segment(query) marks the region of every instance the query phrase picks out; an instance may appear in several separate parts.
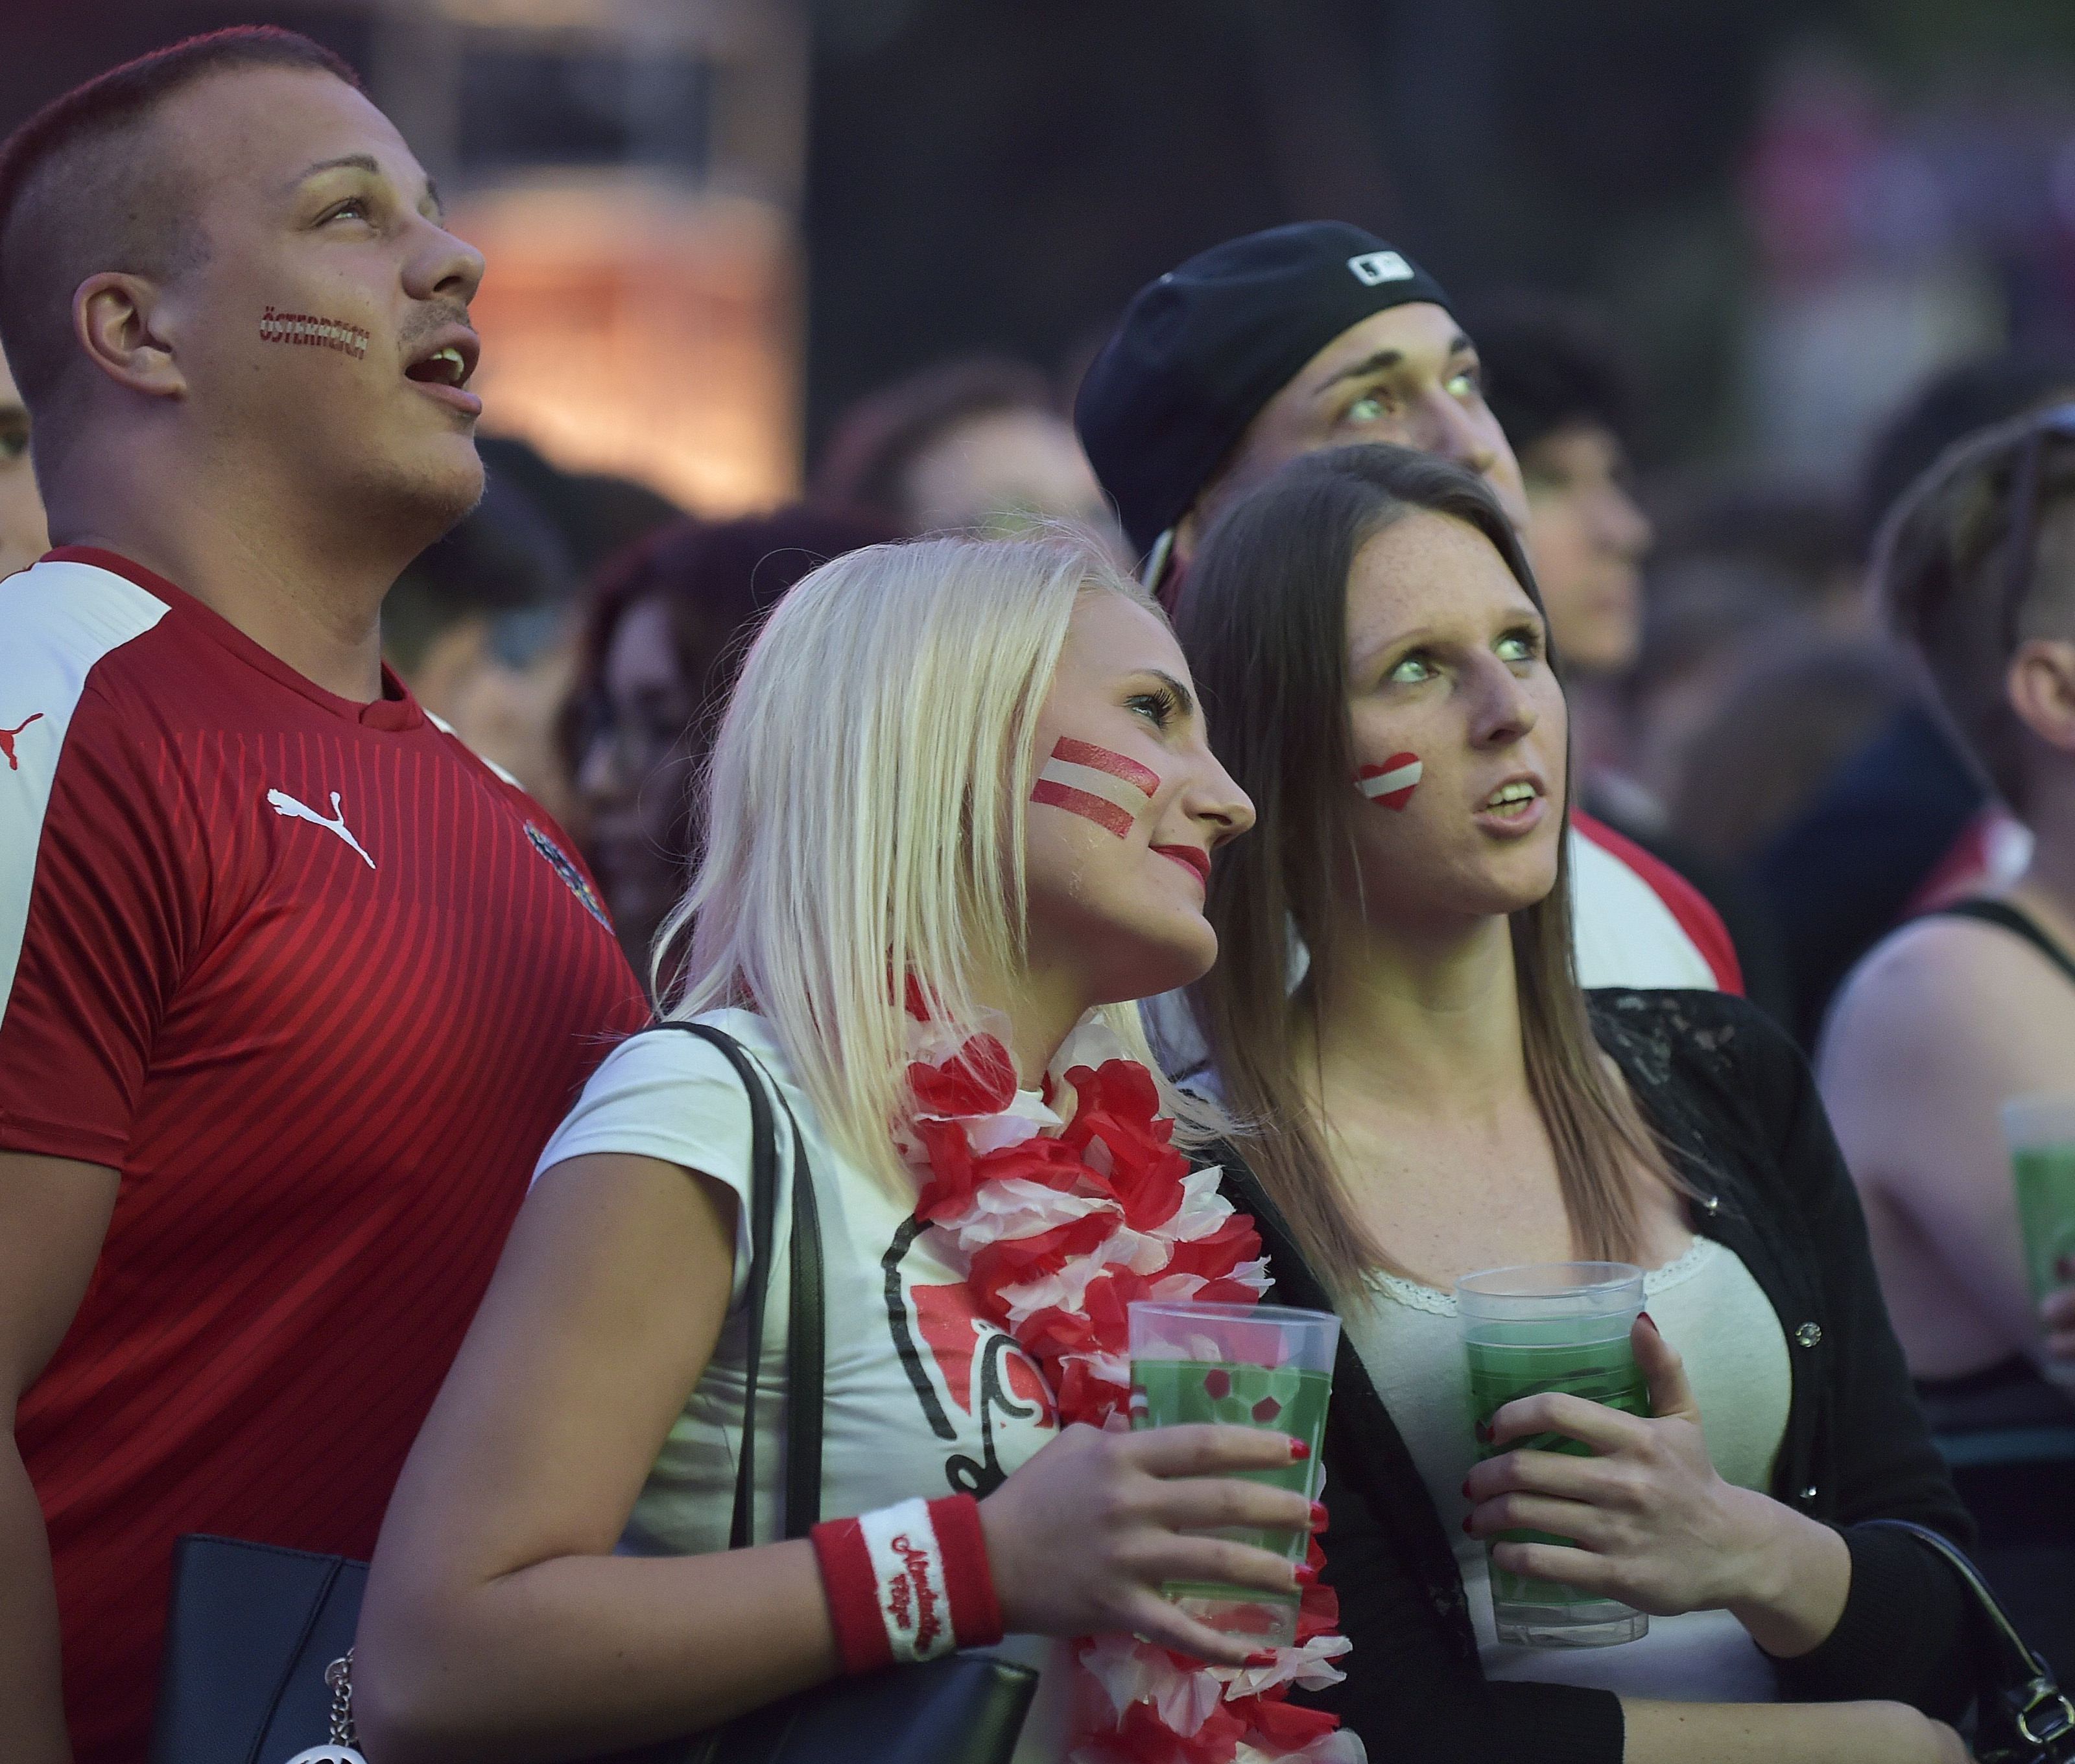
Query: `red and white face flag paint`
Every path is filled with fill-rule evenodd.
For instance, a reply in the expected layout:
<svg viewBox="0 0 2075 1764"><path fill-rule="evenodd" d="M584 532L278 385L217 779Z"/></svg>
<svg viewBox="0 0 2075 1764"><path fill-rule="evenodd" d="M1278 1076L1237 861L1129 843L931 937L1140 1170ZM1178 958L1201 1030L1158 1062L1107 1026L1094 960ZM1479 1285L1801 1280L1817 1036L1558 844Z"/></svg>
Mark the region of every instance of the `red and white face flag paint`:
<svg viewBox="0 0 2075 1764"><path fill-rule="evenodd" d="M1032 800L1079 815L1124 839L1128 837L1162 783L1159 775L1145 765L1098 744L1062 736L1057 741L1032 790Z"/></svg>
<svg viewBox="0 0 2075 1764"><path fill-rule="evenodd" d="M1423 764L1415 754L1406 752L1394 754L1381 764L1366 764L1357 770L1357 784L1365 796L1374 804L1401 812L1409 803L1423 774Z"/></svg>

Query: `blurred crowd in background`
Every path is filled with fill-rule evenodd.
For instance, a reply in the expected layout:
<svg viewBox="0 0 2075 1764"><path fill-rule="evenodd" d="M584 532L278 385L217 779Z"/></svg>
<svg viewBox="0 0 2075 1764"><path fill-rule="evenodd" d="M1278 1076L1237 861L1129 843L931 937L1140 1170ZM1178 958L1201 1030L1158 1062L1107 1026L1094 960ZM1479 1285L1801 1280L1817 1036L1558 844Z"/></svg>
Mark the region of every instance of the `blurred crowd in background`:
<svg viewBox="0 0 2075 1764"><path fill-rule="evenodd" d="M1257 226L1327 214L1372 226L1440 275L1480 352L1488 395L1521 455L1535 503L1533 549L1576 706L1588 805L1694 878L1729 923L1753 995L1812 1048L1828 998L1854 959L1903 915L2023 862L2025 834L1990 804L1870 612L1864 571L1882 514L1916 474L1971 429L2075 394L2075 26L2053 6L1780 4L1676 10L1602 0L1562 11L1477 0L1437 14L1334 3L1009 8L983 20L930 0L743 6L726 0L448 0L425 8L313 0L265 10L344 50L495 248L482 301L491 490L479 510L408 572L387 614L391 660L428 704L526 785L585 845L638 962L696 843L686 787L747 629L784 588L833 552L894 535L1076 521L1124 548L1075 438L1070 406L1082 370L1133 287L1195 250ZM0 104L23 111L91 64L230 15L199 0L120 0L88 43L50 18L23 19Z"/></svg>
<svg viewBox="0 0 2075 1764"><path fill-rule="evenodd" d="M1882 520L1948 448L1988 424L2075 401L2075 12L2061 0L1756 0L1734 8L1664 7L1658 0L1464 0L1420 10L1328 0L1162 0L961 9L949 0L321 0L263 7L111 0L90 39L55 15L23 20L0 76L0 131L84 73L174 35L265 14L344 52L450 194L455 231L485 247L483 502L404 574L383 615L388 660L428 708L555 814L584 852L638 972L699 851L694 781L760 618L817 564L864 545L939 532L1008 535L1069 522L1137 565L1074 430L1074 391L1133 288L1218 241L1288 221L1336 218L1369 227L1438 275L1478 354L1485 395L1519 457L1532 518L1526 540L1572 708L1578 802L1692 880L1722 915L1752 998L1816 1054L1829 1004L1854 964L1902 921L2019 874L2032 843L1945 725L1917 664L1882 625L1867 577ZM24 415L0 380L0 573L41 549Z"/></svg>

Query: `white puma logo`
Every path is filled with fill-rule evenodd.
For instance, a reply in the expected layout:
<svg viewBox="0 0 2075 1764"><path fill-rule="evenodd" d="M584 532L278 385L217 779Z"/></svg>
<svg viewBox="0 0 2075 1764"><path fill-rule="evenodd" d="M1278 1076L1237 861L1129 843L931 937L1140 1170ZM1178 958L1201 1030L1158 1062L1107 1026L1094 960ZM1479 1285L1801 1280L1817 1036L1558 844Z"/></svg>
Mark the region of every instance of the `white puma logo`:
<svg viewBox="0 0 2075 1764"><path fill-rule="evenodd" d="M270 789L266 800L276 813L285 817L305 820L334 833L362 858L371 869L377 868L375 862L346 826L339 792L329 793L333 817L327 818L300 801L282 791Z"/></svg>

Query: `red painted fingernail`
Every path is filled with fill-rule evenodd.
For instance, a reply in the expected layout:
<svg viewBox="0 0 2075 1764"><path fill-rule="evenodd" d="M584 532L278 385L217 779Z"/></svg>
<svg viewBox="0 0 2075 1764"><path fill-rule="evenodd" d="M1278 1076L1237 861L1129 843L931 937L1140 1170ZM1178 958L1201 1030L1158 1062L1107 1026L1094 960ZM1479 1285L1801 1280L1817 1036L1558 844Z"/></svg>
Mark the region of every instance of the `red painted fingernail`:
<svg viewBox="0 0 2075 1764"><path fill-rule="evenodd" d="M1253 1668L1271 1666L1276 1663L1278 1656L1274 1650L1265 1650L1257 1651L1247 1656L1243 1663L1245 1667Z"/></svg>
<svg viewBox="0 0 2075 1764"><path fill-rule="evenodd" d="M1472 1521L1470 1516L1465 1515L1461 1522L1461 1528L1466 1534L1472 1534Z"/></svg>
<svg viewBox="0 0 2075 1764"><path fill-rule="evenodd" d="M1295 1584L1301 1588L1307 1588L1316 1583L1319 1570L1307 1563L1298 1565L1294 1571L1293 1577Z"/></svg>
<svg viewBox="0 0 2075 1764"><path fill-rule="evenodd" d="M1475 1435L1480 1443L1490 1443L1493 1439L1493 1430L1488 1423L1480 1420L1475 1425Z"/></svg>
<svg viewBox="0 0 2075 1764"><path fill-rule="evenodd" d="M1460 1492L1462 1496L1466 1501L1472 1498L1470 1485L1466 1476L1462 1484Z"/></svg>
<svg viewBox="0 0 2075 1764"><path fill-rule="evenodd" d="M1329 1524L1328 1509L1323 1502L1314 1501L1310 1505L1310 1530L1315 1533L1323 1533L1327 1530Z"/></svg>
<svg viewBox="0 0 2075 1764"><path fill-rule="evenodd" d="M1293 1461L1307 1460L1311 1455L1311 1448L1307 1442L1293 1437L1290 1440L1290 1457Z"/></svg>
<svg viewBox="0 0 2075 1764"><path fill-rule="evenodd" d="M1640 1321L1649 1325L1653 1333L1662 1333L1646 1310L1638 1313Z"/></svg>

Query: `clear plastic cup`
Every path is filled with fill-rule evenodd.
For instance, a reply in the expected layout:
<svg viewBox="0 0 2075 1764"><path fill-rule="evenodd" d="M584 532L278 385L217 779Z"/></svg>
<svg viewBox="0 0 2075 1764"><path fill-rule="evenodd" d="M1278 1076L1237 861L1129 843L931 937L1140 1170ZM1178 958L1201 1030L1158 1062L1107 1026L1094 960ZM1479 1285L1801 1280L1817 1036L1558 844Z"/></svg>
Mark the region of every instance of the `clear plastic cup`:
<svg viewBox="0 0 2075 1764"><path fill-rule="evenodd" d="M1311 1456L1273 1469L1236 1473L1243 1479L1287 1489L1315 1500L1321 1481L1323 1433L1340 1320L1329 1313L1274 1306L1140 1301L1129 1306L1132 1369L1131 1422L1134 1429L1211 1422L1270 1429L1305 1441ZM1187 1613L1214 1629L1257 1638L1262 1647L1288 1646L1294 1642L1300 1595L1282 1596L1218 1583L1169 1583L1162 1591ZM1308 1551L1309 1531L1232 1526L1215 1533L1302 1562Z"/></svg>
<svg viewBox="0 0 2075 1764"><path fill-rule="evenodd" d="M1589 1456L1591 1448L1569 1438L1550 1433L1510 1440L1503 1447L1487 1443L1492 1416L1517 1398L1547 1391L1566 1391L1636 1415L1650 1413L1646 1383L1634 1358L1630 1332L1644 1304L1642 1269L1622 1262L1572 1262L1501 1268L1468 1275L1456 1283L1456 1297L1468 1361L1472 1412L1481 1460L1501 1451L1532 1449ZM1599 1647L1634 1640L1647 1633L1648 1617L1621 1602L1552 1582L1535 1580L1493 1564L1489 1577L1495 1628L1500 1641L1535 1647ZM1530 1530L1513 1529L1488 1540L1568 1542L1572 1540Z"/></svg>
<svg viewBox="0 0 2075 1764"><path fill-rule="evenodd" d="M2001 1111L2005 1140L2009 1150L2023 1257L2034 1302L2075 1282L2075 1095L2021 1096L2007 1102Z"/></svg>

